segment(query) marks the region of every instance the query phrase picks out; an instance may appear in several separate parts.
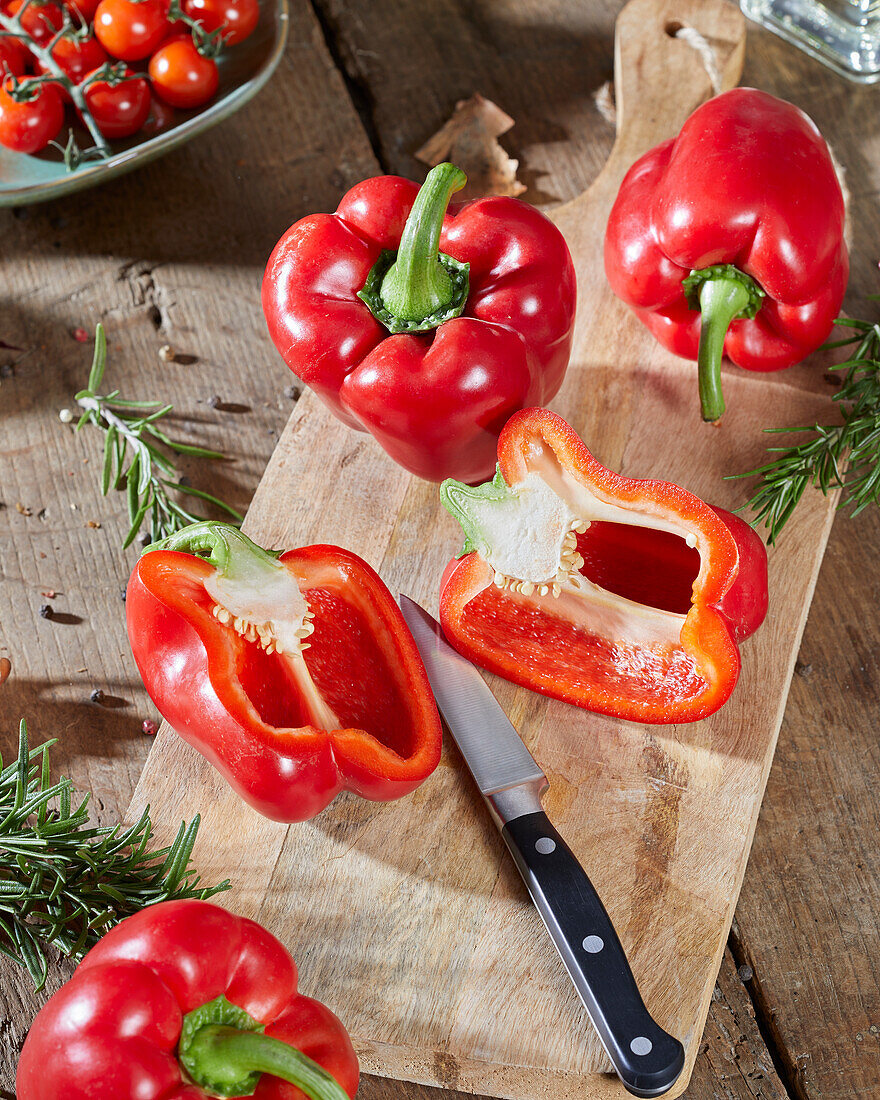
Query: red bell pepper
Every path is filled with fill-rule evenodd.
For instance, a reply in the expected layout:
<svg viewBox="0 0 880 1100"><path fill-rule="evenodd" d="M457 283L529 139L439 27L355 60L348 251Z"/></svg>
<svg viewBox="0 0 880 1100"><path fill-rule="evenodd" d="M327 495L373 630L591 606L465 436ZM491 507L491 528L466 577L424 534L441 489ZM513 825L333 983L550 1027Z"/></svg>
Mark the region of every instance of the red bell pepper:
<svg viewBox="0 0 880 1100"><path fill-rule="evenodd" d="M749 371L775 371L798 363L827 339L841 306L848 278L848 255L844 235L844 199L826 143L813 122L797 107L755 89L737 88L707 101L690 116L677 138L662 143L635 162L624 179L609 218L605 241L605 269L612 288L667 349L697 361L703 420L717 421L724 411L720 372L722 354Z"/></svg>
<svg viewBox="0 0 880 1100"><path fill-rule="evenodd" d="M568 362L575 308L575 274L565 240L553 224L533 207L511 198L483 198L447 208L452 194L466 183L464 172L449 163L431 169L422 187L393 175L366 180L348 191L334 214L317 214L301 219L283 235L269 260L261 294L271 337L290 368L349 426L371 432L393 459L420 477L438 481L449 475L471 482L491 474L498 434L511 413L528 404L548 402L559 390Z"/></svg>
<svg viewBox="0 0 880 1100"><path fill-rule="evenodd" d="M128 631L135 660L151 699L176 731L203 754L250 805L269 818L290 822L313 818L344 788L372 800L390 800L409 793L435 769L440 755L442 729L420 656L396 604L380 578L361 558L336 546L315 545L279 554L263 550L232 526L207 521L190 526L144 553L131 575L126 600Z"/></svg>
<svg viewBox="0 0 880 1100"><path fill-rule="evenodd" d="M566 421L544 409L529 409L514 415L500 436L496 479L478 488L447 480L441 487L442 501L467 533L464 556L448 566L441 585L440 618L449 641L471 661L516 683L593 711L647 723L688 722L708 716L728 699L740 672L739 642L759 627L767 611L767 566L764 545L747 523L668 482L627 479L602 467Z"/></svg>
<svg viewBox="0 0 880 1100"><path fill-rule="evenodd" d="M345 1100L356 1094L359 1076L358 1061L345 1027L326 1006L297 992L297 966L285 947L260 925L207 902L186 899L155 904L120 922L91 949L70 979L38 1012L23 1047L16 1078L17 1100L201 1100L208 1097L255 1097L259 1100Z"/></svg>

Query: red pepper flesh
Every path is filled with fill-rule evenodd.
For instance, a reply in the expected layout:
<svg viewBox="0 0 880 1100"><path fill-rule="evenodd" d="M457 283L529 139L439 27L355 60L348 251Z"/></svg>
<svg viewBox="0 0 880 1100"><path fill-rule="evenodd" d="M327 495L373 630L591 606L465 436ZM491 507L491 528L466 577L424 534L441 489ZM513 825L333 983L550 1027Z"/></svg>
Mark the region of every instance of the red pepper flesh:
<svg viewBox="0 0 880 1100"><path fill-rule="evenodd" d="M267 817L290 822L313 818L344 788L372 800L391 800L409 793L434 771L440 756L441 726L422 662L397 605L377 574L359 556L336 546L316 545L288 551L275 560L225 524L198 524L173 537L176 545L196 545L199 530L243 541L288 575L305 599L314 628L302 653L268 651L255 636L249 638L215 616L216 599L205 587L217 581L218 569L192 552L161 549L148 551L136 564L128 586L126 604L129 636L135 660L150 697L176 731L199 750L251 806Z"/></svg>
<svg viewBox="0 0 880 1100"><path fill-rule="evenodd" d="M738 643L759 627L767 612L767 566L764 545L747 523L668 482L624 478L602 467L565 420L544 409L529 409L514 416L501 434L498 451L499 472L493 485L474 488L444 482L443 500L466 530L470 552L448 566L441 583L440 618L448 640L471 661L518 684L594 711L645 723L689 722L708 716L726 702L740 673ZM551 538L529 501L550 487L556 500L543 514L563 523L556 536L566 531L557 567L525 577L503 571L504 557L537 562ZM519 509L524 517L501 521L486 518Z"/></svg>
<svg viewBox="0 0 880 1100"><path fill-rule="evenodd" d="M605 238L605 268L611 287L668 350L698 361L703 418L716 421L724 410L719 376L722 351L737 365L751 371L775 371L800 362L826 340L841 307L850 268L844 234L844 199L827 145L813 122L797 107L755 89L737 88L710 99L692 114L677 137L650 150L627 172L610 215Z"/></svg>
<svg viewBox="0 0 880 1100"><path fill-rule="evenodd" d="M438 481L449 475L470 482L491 474L498 434L511 413L524 406L549 401L560 388L568 362L575 308L575 274L562 233L542 214L525 203L509 198L484 198L445 208L451 193L464 182L464 174L450 164L433 168L421 192L416 184L393 175L366 180L348 191L334 214L316 214L299 220L279 241L269 261L263 283L263 306L272 339L290 368L350 427L371 432L393 459L420 477ZM378 310L384 295L394 304L391 332L360 296L386 251L403 257L406 232L406 269L394 285L378 278L370 300ZM465 271L469 286L460 314L441 321L434 307L453 291L448 269L441 270L437 250ZM428 206L407 224L417 198Z"/></svg>
<svg viewBox="0 0 880 1100"><path fill-rule="evenodd" d="M343 1100L356 1094L359 1074L357 1057L344 1026L326 1006L297 992L297 965L282 944L259 924L204 901L188 900L156 904L120 922L89 951L70 980L39 1010L25 1042L16 1074L17 1100L200 1100L216 1094L191 1081L180 1066L179 1045L187 1016L198 1022L200 1010L222 998L234 1008L220 1016L245 1022L254 1048L274 1049L281 1065L294 1069L285 1080L263 1073L254 1092L224 1092L227 1096L254 1095L259 1100ZM290 1081L317 1082L302 1091ZM213 1057L224 1062L222 1040ZM202 1068L197 1060L191 1064L195 1075ZM237 1036L226 1034L231 1049Z"/></svg>

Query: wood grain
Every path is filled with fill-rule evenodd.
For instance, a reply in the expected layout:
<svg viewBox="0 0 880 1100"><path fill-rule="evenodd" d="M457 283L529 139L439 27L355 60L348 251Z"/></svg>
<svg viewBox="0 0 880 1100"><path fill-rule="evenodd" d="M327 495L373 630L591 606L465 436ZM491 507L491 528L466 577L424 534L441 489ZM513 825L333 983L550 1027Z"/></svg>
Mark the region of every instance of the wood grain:
<svg viewBox="0 0 880 1100"><path fill-rule="evenodd" d="M877 948L880 913L880 850L875 842L880 761L876 732L880 724L877 548L880 544L880 515L875 508L854 520L842 515L835 522L804 636L749 867L737 913L737 954L754 969L753 993L790 1094L800 1100L867 1100L880 1095L880 974ZM846 168L854 233L847 309L852 315L876 319L878 306L866 296L878 293L877 242L880 231L880 128L876 124L877 88L856 87L820 66L810 66L771 34L750 35L744 80L791 99L812 115Z"/></svg>
<svg viewBox="0 0 880 1100"><path fill-rule="evenodd" d="M687 1094L690 1100L787 1100L788 1096L775 1071L757 1026L750 998L731 954L726 951L712 998L712 1008ZM402 1088L400 1083L377 1077L365 1077L358 1094L359 1100L399 1100ZM469 1095L453 1089L439 1089L412 1084L403 1087L408 1100L464 1100Z"/></svg>
<svg viewBox="0 0 880 1100"><path fill-rule="evenodd" d="M286 418L290 379L263 335L256 290L264 257L288 222L313 208L332 209L345 186L377 167L339 76L343 75L384 166L415 177L423 171L410 154L444 122L457 99L482 90L515 116L517 126L501 140L520 161L530 200L543 204L573 198L595 178L609 154L615 131L596 110L592 95L612 74L612 26L621 0L419 0L317 0L338 68L333 67L310 11L297 0L289 52L273 81L253 105L202 140L124 180L66 203L0 214L0 338L26 349L25 356L0 351L0 368L17 362L15 377L0 377L0 565L0 651L13 650L14 676L0 692L0 746L12 752L18 713L28 714L36 739L61 734L53 758L97 794L93 807L103 821L123 813L150 742L140 734L141 718L154 716L127 651L118 596L134 556L117 553L123 511L99 500L94 469L98 443L71 450L54 417L82 382L89 354L69 333L102 317L114 328L110 374L143 396L172 396L181 415L180 432L237 454L229 473L231 498L246 504ZM872 1097L880 1093L880 983L873 969L880 857L876 844L877 619L876 560L880 521L875 513L835 523L804 639L800 660L812 670L795 680L742 893L734 939L737 963L749 958L754 979L719 983L725 996L711 1001L703 1047L686 1094L690 1100L760 1097ZM875 88L855 88L781 41L750 25L744 81L788 98L810 111L847 167L856 226L849 310L876 316L865 296L876 291L880 147ZM0 1097L11 1098L18 1047L39 1003L16 968L0 960ZM367 1077L359 1094L366 1100L440 1100L436 1089ZM83 616L57 639L36 612L48 586L69 594L57 606ZM197 365L158 367L155 351L166 341L202 357ZM199 402L214 392L252 406L248 415L208 413ZM70 501L105 524L85 541L66 516ZM131 705L104 711L86 702L92 685L108 687ZM14 509L21 489L23 502L48 507L46 518L23 517ZM764 1039L769 1039L785 1085L771 1069ZM63 981L68 969L54 966L49 989ZM751 1000L758 1005L763 1036L751 1019ZM419 545L418 523L411 521L410 544Z"/></svg>
<svg viewBox="0 0 880 1100"><path fill-rule="evenodd" d="M131 812L150 800L170 820L193 802L203 807L208 844L198 854L208 874L235 865L238 885L228 901L298 944L307 982L347 1020L367 1070L435 1085L511 1097L619 1094L603 1053L483 810L453 750L448 749L437 775L411 798L384 807L344 798L312 822L287 830L248 811L192 751L164 730L145 769ZM763 792L801 632L831 519L833 502L814 495L804 501L785 549L772 557L773 619L746 649L746 667L737 693L721 714L699 726L650 730L602 719L500 684L499 695L552 780L548 808L603 892L654 1014L688 1047L688 1070L675 1094L682 1092L696 1055ZM601 267L601 234L622 174L636 156L675 130L712 87L698 54L671 33L681 22L695 26L714 43L726 87L735 83L742 62L743 26L737 10L720 4L634 0L617 21L619 137L606 167L586 194L553 214L572 247L579 273L579 321L569 379L555 405L585 436L601 460L631 476L667 476L728 507L742 503L743 486L721 480L734 462L758 460L768 391L766 380L729 370L725 382L731 410L720 429L701 425L695 412L693 367L661 351L610 296ZM322 540L338 539L377 565L385 579L435 608L436 579L457 538L431 487L397 470L373 442L344 430L309 393L302 398L267 470L248 517L248 530L272 546L306 541L319 525ZM828 404L828 391L813 363L771 383L782 424L812 419Z"/></svg>
<svg viewBox="0 0 880 1100"><path fill-rule="evenodd" d="M877 663L876 559L880 522L874 512L835 522L799 658L812 673L795 677L738 910L737 950L755 966L753 989L791 1096L815 1098L880 1095L880 982L870 935L880 912L874 885L880 880L880 856L874 843L877 775L874 731L880 723ZM365 5L342 0L319 0L325 21L336 29L345 47L339 51L352 81L364 87L383 156L390 169L412 175L419 170L410 155L448 116L456 100L481 90L517 120L502 144L520 161L530 200L571 199L600 172L615 134L595 109L593 95L611 73L606 29L620 6L615 0L533 0L478 0L465 6L425 0L415 7L404 0L375 0ZM850 84L769 33L749 24L743 84L759 87L797 103L813 117L846 168L855 233L847 308L857 316L877 317L876 306L865 297L877 292L880 171L880 129L877 125L877 88ZM392 45L402 29L425 48L399 52ZM687 1095L716 1096L695 1071ZM794 910L786 903L789 891L798 897ZM774 412L768 401L767 426Z"/></svg>
<svg viewBox="0 0 880 1100"><path fill-rule="evenodd" d="M293 4L290 43L277 75L260 96L226 124L139 172L67 201L0 213L0 339L22 351L0 351L0 611L0 654L12 657L12 676L0 689L0 746L6 759L15 750L19 717L27 718L34 745L57 736L52 765L92 794L92 817L105 824L122 818L153 740L141 731L142 719L158 717L140 682L126 639L122 593L139 549L119 552L126 525L123 494L100 497L101 436L73 433L57 417L87 378L93 348L74 339L74 331L104 321L110 345L106 382L134 399L162 398L175 404L172 435L225 451L236 460L220 467L196 461L184 464L193 484L219 493L244 511L294 403L290 374L271 348L259 302L259 278L273 243L290 222L316 207L333 208L340 191L377 170L371 148L309 6ZM70 972L66 965L53 967L46 993L36 996L14 965L0 960L0 1096L11 1096L18 1051L37 1008ZM166 343L192 358L187 362L162 363L157 350ZM211 409L207 399L216 394L245 411ZM48 602L59 612L53 619L41 619L38 608ZM89 701L95 686L110 698L103 707ZM186 805L178 816L191 818L195 809Z"/></svg>

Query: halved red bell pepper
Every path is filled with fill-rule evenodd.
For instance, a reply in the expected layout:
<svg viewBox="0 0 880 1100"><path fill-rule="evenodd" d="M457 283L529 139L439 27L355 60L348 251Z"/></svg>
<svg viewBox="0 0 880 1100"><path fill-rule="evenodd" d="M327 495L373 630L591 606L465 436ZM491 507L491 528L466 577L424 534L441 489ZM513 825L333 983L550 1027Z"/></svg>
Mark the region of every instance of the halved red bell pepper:
<svg viewBox="0 0 880 1100"><path fill-rule="evenodd" d="M724 411L720 370L723 354L748 371L775 371L800 362L826 340L841 306L848 278L844 199L827 145L812 120L795 106L756 89L737 88L712 98L692 114L677 137L660 144L640 158L626 174L610 215L605 238L605 268L611 287L667 349L697 361L703 420L716 421Z"/></svg>
<svg viewBox="0 0 880 1100"><path fill-rule="evenodd" d="M545 409L528 409L513 416L500 436L495 480L477 488L447 480L441 487L442 502L461 524L467 537L462 559L449 563L441 584L440 618L448 640L472 662L526 687L594 711L646 723L686 722L706 717L727 701L741 669L737 643L758 628L767 611L767 568L765 546L748 524L728 512L710 507L681 487L664 481L627 479L602 467L567 422Z"/></svg>
<svg viewBox="0 0 880 1100"><path fill-rule="evenodd" d="M358 556L337 546L313 545L279 554L261 549L233 526L207 521L190 526L147 551L134 568L127 591L127 622L132 651L150 697L176 731L205 755L246 801L266 817L291 822L314 817L344 788L372 800L392 800L410 792L432 772L440 759L441 737L439 718L418 651L392 596L376 573Z"/></svg>
<svg viewBox="0 0 880 1100"><path fill-rule="evenodd" d="M569 359L575 308L575 273L564 237L548 218L525 202L503 197L483 198L448 207L451 196L465 184L465 173L448 162L431 169L423 186L393 175L369 179L349 190L334 214L318 213L299 220L281 238L269 259L262 287L263 307L272 339L289 367L350 427L370 432L395 461L422 478L439 481L448 476L474 482L492 473L498 433L514 410L550 401L560 388Z"/></svg>
<svg viewBox="0 0 880 1100"><path fill-rule="evenodd" d="M209 1097L254 1097L258 1100L350 1100L358 1090L358 1060L344 1026L328 1007L297 992L297 966L285 947L262 926L202 900L157 903L120 922L91 949L70 979L38 1012L23 1047L16 1078L17 1100L205 1100Z"/></svg>

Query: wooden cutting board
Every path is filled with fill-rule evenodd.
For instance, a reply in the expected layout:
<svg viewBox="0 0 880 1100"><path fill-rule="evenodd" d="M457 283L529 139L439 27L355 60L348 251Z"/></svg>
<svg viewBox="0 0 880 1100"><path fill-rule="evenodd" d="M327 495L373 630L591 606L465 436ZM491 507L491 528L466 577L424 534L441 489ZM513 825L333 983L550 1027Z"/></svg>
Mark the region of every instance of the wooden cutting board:
<svg viewBox="0 0 880 1100"><path fill-rule="evenodd" d="M520 1100L623 1096L604 1053L451 740L436 774L410 798L384 805L343 796L313 822L287 827L264 820L242 803L196 752L162 726L133 800L132 814L148 802L163 837L198 809L204 818L195 860L206 880L232 879L224 904L264 923L290 946L300 963L303 989L327 1002L348 1024L366 1072ZM771 607L768 622L743 648L743 675L730 702L710 720L686 726L643 727L598 717L491 678L491 685L551 781L545 807L592 877L616 925L650 1010L687 1047L687 1068L671 1096L682 1093L690 1076L749 852L799 644L836 502L808 493L770 559ZM728 414L717 428L699 420L694 365L666 354L608 290L602 268L603 225L623 174L637 156L675 131L713 88L703 54L675 31L695 27L711 47L716 85L733 87L741 71L745 31L739 10L718 0L633 0L618 17L616 47L617 142L604 171L582 197L553 212L575 255L579 286L578 323L572 366L554 407L574 425L603 463L627 476L670 478L712 502L735 509L748 497L748 484L722 478L760 464L767 441L761 428L807 423L827 414L828 390L818 361L770 377L725 369ZM441 569L461 544L461 532L439 505L436 488L398 469L370 437L346 429L307 393L294 410L248 513L246 531L269 547L336 541L370 560L393 591L404 590L436 613Z"/></svg>

